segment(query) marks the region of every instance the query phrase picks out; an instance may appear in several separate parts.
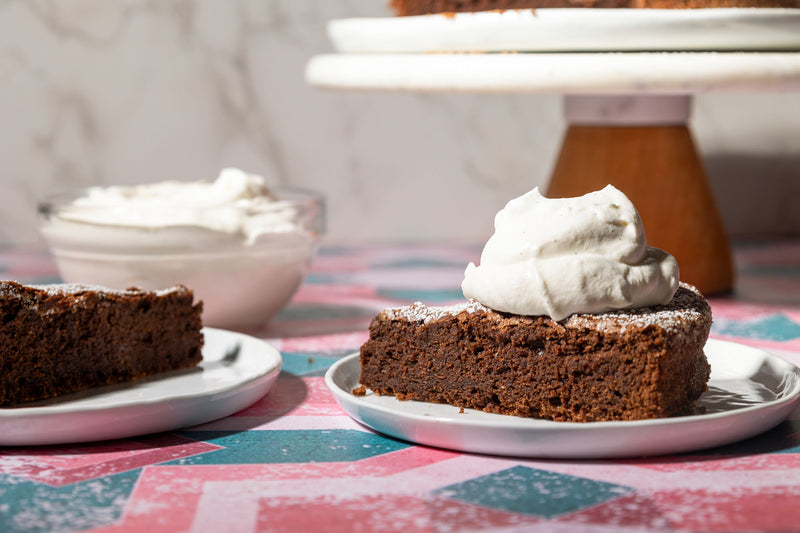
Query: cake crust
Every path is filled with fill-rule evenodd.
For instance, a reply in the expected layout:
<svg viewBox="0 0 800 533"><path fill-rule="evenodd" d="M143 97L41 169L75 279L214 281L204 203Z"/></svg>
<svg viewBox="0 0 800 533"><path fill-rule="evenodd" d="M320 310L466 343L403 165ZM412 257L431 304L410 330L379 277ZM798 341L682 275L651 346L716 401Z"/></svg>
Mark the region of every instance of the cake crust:
<svg viewBox="0 0 800 533"><path fill-rule="evenodd" d="M361 347L361 384L378 394L395 395L398 399L434 402L504 414L576 422L649 419L686 413L705 390L711 369L702 350L712 323L709 304L693 287L682 285L668 305L594 315L574 315L557 322L542 316L523 316L496 312L473 301L450 307L429 307L419 303L407 307L382 311L371 323L369 340Z"/></svg>
<svg viewBox="0 0 800 533"><path fill-rule="evenodd" d="M201 317L202 303L193 303L193 292L182 285L158 292L133 289L118 291L83 285L26 286L12 281L1 281L0 290L0 406L6 407L37 400L43 400L99 386L131 381L168 371L192 367L200 362L203 342Z"/></svg>
<svg viewBox="0 0 800 533"><path fill-rule="evenodd" d="M551 8L629 8L676 9L727 8L744 8L748 7L767 8L800 8L800 0L391 0L390 5L398 16L408 16L440 13L473 12L495 10Z"/></svg>

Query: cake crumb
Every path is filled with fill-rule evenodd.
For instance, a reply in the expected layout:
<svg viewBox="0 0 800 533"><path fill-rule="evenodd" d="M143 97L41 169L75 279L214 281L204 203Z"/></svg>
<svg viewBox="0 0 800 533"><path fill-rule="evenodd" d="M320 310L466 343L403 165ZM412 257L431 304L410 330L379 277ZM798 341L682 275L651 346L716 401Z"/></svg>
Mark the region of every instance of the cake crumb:
<svg viewBox="0 0 800 533"><path fill-rule="evenodd" d="M465 413L465 411L464 407L460 407L459 412L459 414L461 414Z"/></svg>
<svg viewBox="0 0 800 533"><path fill-rule="evenodd" d="M352 390L352 394L355 396L361 397L366 395L366 387L363 385L359 385L359 386Z"/></svg>

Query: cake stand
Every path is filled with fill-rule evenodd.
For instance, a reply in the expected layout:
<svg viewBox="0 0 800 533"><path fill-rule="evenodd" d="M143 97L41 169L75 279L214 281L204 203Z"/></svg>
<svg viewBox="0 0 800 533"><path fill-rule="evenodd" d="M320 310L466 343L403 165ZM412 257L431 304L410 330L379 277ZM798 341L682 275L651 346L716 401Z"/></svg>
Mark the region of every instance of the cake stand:
<svg viewBox="0 0 800 533"><path fill-rule="evenodd" d="M649 243L673 253L681 267L681 279L693 284L706 294L722 293L733 288L733 270L730 248L719 211L688 127L694 94L715 92L800 91L800 53L783 51L713 52L672 50L668 52L593 52L501 54L339 53L315 56L307 65L306 78L311 85L328 89L433 92L522 93L555 93L564 95L564 111L568 126L547 191L549 197L578 196L612 183L631 198L641 215Z"/></svg>

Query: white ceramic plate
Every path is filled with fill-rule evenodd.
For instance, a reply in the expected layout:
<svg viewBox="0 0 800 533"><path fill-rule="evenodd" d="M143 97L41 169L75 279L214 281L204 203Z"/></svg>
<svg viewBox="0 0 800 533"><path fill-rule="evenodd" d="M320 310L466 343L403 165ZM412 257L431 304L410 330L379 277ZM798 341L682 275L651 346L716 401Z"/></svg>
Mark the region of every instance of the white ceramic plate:
<svg viewBox="0 0 800 533"><path fill-rule="evenodd" d="M708 391L698 402L706 414L651 420L622 422L569 423L491 414L469 409L460 414L458 407L412 401L399 401L391 396L378 396L369 391L366 396L356 397L350 393L358 384L360 366L358 353L347 356L333 365L326 374L326 383L343 409L358 422L387 435L417 443L459 451L525 457L590 459L663 455L713 447L741 440L771 429L785 419L800 403L800 369L778 357L757 349L729 342L709 340L705 350L713 370Z"/></svg>
<svg viewBox="0 0 800 533"><path fill-rule="evenodd" d="M228 416L253 404L267 393L277 378L281 368L282 360L280 353L264 341L242 334L204 327L203 361L195 368L171 373L133 383L104 387L24 407L0 409L0 445L45 445L106 440L159 432L200 424Z"/></svg>
<svg viewBox="0 0 800 533"><path fill-rule="evenodd" d="M547 52L601 51L788 50L800 50L800 9L760 8L676 9L603 9L570 8L566 9L510 10L500 12L460 13L454 15L432 15L408 17L334 19L328 26L329 36L338 52L351 53L494 52L502 51Z"/></svg>

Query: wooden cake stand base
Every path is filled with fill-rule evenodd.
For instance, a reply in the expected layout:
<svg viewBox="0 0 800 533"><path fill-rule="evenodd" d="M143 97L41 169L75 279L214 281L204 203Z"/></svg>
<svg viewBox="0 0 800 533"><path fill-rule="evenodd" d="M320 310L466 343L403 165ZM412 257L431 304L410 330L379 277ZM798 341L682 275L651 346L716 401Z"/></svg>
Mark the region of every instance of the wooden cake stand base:
<svg viewBox="0 0 800 533"><path fill-rule="evenodd" d="M682 280L697 286L705 295L729 291L733 286L733 271L730 247L719 212L690 132L686 125L691 105L691 96L565 96L565 109L569 125L546 195L550 197L565 197L578 196L601 188L610 183L625 193L637 207L645 228L648 244L666 250L676 258L680 267Z"/></svg>

